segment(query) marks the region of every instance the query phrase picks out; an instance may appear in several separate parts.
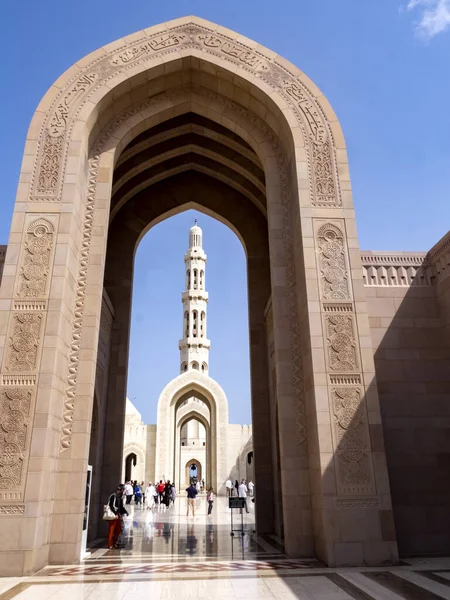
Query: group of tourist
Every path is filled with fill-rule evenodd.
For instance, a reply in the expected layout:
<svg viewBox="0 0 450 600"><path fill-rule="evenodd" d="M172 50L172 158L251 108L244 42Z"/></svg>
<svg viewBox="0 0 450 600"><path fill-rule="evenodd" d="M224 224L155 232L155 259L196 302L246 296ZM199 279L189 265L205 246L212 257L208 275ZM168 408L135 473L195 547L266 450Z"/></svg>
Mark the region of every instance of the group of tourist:
<svg viewBox="0 0 450 600"><path fill-rule="evenodd" d="M136 506L146 505L148 511L158 506L167 510L172 502L174 505L177 494L175 484L168 481L160 480L159 484L150 482L144 491L144 482L138 485L137 481L120 484L108 500L109 509L118 517L109 521L108 549L124 547L120 542L120 535L123 529L123 518L129 514L124 505L124 499L127 505L131 505L133 495ZM252 481L247 482L243 478L240 483L236 480L234 486L231 479L227 479L226 484L228 496L236 496L245 499L244 504L247 514L249 510L247 504L247 494L254 497L254 485ZM186 490L187 496L187 516L191 513L195 516L196 496L205 489L205 482L203 481L192 482ZM210 487L207 493L208 516L211 516L215 497L214 489Z"/></svg>
<svg viewBox="0 0 450 600"><path fill-rule="evenodd" d="M248 494L251 498L254 503L254 483L250 480L247 485L246 479L242 479L240 483L236 479L234 486L230 477L226 482L228 497L238 497L244 499L244 504L246 512L249 513L249 509L248 507L247 500Z"/></svg>
<svg viewBox="0 0 450 600"><path fill-rule="evenodd" d="M145 491L145 502L147 510L151 510L158 506L166 510L169 508L171 501L174 505L177 494L175 483L171 483L170 480L164 481L160 479L160 482L154 484L150 481Z"/></svg>
<svg viewBox="0 0 450 600"><path fill-rule="evenodd" d="M250 497L254 497L254 484L251 480L247 483L246 479L242 479L240 484L238 480L235 480L234 486L230 478L227 479L226 485L228 497L235 496L242 497L247 497L247 492ZM240 494L239 488L243 486ZM246 495L243 496L244 490Z"/></svg>

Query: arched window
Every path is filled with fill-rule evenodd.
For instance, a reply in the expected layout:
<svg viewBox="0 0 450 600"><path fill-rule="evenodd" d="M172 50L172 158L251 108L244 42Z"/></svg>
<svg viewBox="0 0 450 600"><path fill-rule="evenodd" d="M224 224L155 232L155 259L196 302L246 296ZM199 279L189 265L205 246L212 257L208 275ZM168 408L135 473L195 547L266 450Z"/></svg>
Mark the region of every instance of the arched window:
<svg viewBox="0 0 450 600"><path fill-rule="evenodd" d="M195 362L191 363L192 370L193 369L198 370L199 368L199 364L196 362Z"/></svg>
<svg viewBox="0 0 450 600"><path fill-rule="evenodd" d="M191 277L190 270L187 270L186 273L186 289L190 290L190 285Z"/></svg>
<svg viewBox="0 0 450 600"><path fill-rule="evenodd" d="M181 370L184 372L188 371L187 370L187 363L185 362L183 362L181 366Z"/></svg>
<svg viewBox="0 0 450 600"><path fill-rule="evenodd" d="M198 329L198 313L195 309L192 313L193 322L192 327L193 333L193 337L197 337Z"/></svg>
<svg viewBox="0 0 450 600"><path fill-rule="evenodd" d="M202 365L202 372L207 372L208 370L208 366L206 362L203 362Z"/></svg>
<svg viewBox="0 0 450 600"><path fill-rule="evenodd" d="M193 274L194 283L193 288L196 289L197 289L198 283L198 270L196 269L194 269Z"/></svg>
<svg viewBox="0 0 450 600"><path fill-rule="evenodd" d="M201 312L200 327L200 337L205 337L205 322L206 316L204 311Z"/></svg>
<svg viewBox="0 0 450 600"><path fill-rule="evenodd" d="M189 312L187 311L185 311L184 316L184 325L185 337L189 337Z"/></svg>
<svg viewBox="0 0 450 600"><path fill-rule="evenodd" d="M202 269L200 272L200 289L204 289L204 272Z"/></svg>

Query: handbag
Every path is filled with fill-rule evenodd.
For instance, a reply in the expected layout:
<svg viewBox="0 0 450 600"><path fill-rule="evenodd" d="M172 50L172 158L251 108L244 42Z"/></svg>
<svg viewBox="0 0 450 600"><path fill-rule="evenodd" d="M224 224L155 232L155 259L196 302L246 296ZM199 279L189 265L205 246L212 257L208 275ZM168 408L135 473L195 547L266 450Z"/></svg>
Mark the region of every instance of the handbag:
<svg viewBox="0 0 450 600"><path fill-rule="evenodd" d="M103 514L103 520L108 521L116 520L118 517L111 509L108 502L108 504L104 505Z"/></svg>

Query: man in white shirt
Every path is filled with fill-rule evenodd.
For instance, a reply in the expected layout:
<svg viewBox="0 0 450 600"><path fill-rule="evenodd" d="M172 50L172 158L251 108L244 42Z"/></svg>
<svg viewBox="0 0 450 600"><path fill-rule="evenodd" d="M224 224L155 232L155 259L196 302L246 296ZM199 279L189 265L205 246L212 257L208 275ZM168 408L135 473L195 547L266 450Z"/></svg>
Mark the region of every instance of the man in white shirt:
<svg viewBox="0 0 450 600"><path fill-rule="evenodd" d="M249 511L247 503L247 490L248 492L247 486L244 479L243 479L240 484L238 488L238 494L239 498L244 498L244 502L246 511L246 513L249 513Z"/></svg>
<svg viewBox="0 0 450 600"><path fill-rule="evenodd" d="M226 485L228 497L231 497L231 492L233 485L230 479L228 478L226 482Z"/></svg>
<svg viewBox="0 0 450 600"><path fill-rule="evenodd" d="M134 492L133 487L130 482L126 482L125 486L126 504L130 504Z"/></svg>
<svg viewBox="0 0 450 600"><path fill-rule="evenodd" d="M254 485L252 481L249 481L248 486L249 493L252 498L253 496Z"/></svg>

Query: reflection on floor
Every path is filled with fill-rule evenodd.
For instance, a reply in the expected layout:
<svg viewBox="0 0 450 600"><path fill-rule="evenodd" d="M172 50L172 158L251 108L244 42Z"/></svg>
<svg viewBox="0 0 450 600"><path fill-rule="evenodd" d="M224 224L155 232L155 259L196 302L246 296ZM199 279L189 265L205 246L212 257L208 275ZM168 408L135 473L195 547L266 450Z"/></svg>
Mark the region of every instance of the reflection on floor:
<svg viewBox="0 0 450 600"><path fill-rule="evenodd" d="M186 517L186 500L182 497L167 512L159 509L152 512L132 505L123 538L125 549L109 551L103 541L91 548L91 553L80 565L50 566L30 578L0 578L0 600L43 600L61 598L65 600L151 600L197 598L212 598L219 600L256 598L314 600L427 600L450 599L450 558L418 559L405 561L399 568L327 569L315 560L290 560L284 555L281 541L272 536L259 536L254 531L254 505L249 501L250 513L243 515L244 535L240 532L241 516L237 510L234 519L235 536L230 535L230 514L224 498L218 498L211 518L206 515L205 498L198 499L196 517Z"/></svg>

